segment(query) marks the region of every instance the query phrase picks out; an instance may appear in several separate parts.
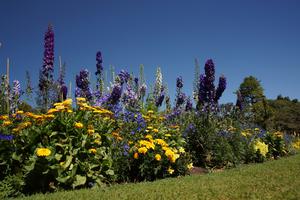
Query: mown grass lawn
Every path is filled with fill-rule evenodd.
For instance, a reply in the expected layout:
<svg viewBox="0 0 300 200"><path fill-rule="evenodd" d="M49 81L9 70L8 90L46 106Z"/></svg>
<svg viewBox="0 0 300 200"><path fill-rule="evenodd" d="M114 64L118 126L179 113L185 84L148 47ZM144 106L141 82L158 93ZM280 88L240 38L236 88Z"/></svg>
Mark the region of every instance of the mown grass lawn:
<svg viewBox="0 0 300 200"><path fill-rule="evenodd" d="M223 172L211 173L204 175L195 175L183 177L166 179L153 182L146 182L135 184L128 184L116 185L102 189L86 189L71 191L59 192L45 195L39 194L24 198L28 200L51 200L56 199L65 200L72 199L76 200L97 199L155 199L277 199L300 199L300 153L293 156L274 161L269 161L262 164L255 164L247 165L232 169Z"/></svg>

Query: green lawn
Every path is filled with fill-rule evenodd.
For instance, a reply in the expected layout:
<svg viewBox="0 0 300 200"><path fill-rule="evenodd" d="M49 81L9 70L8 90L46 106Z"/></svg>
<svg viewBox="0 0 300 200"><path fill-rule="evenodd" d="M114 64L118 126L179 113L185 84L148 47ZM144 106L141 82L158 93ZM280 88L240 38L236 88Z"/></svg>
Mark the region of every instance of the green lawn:
<svg viewBox="0 0 300 200"><path fill-rule="evenodd" d="M107 199L182 199L277 199L300 199L300 154L274 161L270 161L262 164L254 164L242 166L237 168L220 172L203 175L197 175L161 180L153 182L147 182L135 184L127 184L117 185L103 189L87 189L49 194L45 195L40 194L31 196L23 199L34 200L49 200L56 199L63 200L74 199L78 200Z"/></svg>

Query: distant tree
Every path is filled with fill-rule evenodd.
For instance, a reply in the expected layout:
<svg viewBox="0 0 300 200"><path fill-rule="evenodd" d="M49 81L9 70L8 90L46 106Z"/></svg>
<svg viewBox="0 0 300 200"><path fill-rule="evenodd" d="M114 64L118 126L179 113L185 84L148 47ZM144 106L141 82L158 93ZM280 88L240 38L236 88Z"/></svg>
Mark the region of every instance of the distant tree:
<svg viewBox="0 0 300 200"><path fill-rule="evenodd" d="M240 85L239 90L243 99L246 104L253 104L265 98L264 95L263 91L263 87L261 85L260 81L256 78L252 76L249 76L244 79L244 80Z"/></svg>

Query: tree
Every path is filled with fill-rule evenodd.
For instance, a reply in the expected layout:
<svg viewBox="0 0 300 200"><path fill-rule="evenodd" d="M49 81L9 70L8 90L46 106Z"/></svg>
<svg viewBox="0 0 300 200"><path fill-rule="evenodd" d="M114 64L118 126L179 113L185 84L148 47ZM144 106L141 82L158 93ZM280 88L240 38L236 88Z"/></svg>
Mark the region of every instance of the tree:
<svg viewBox="0 0 300 200"><path fill-rule="evenodd" d="M243 99L245 104L252 105L257 102L265 98L264 96L263 89L259 80L256 78L252 76L247 76L249 77L245 77L243 82L240 85L239 90Z"/></svg>

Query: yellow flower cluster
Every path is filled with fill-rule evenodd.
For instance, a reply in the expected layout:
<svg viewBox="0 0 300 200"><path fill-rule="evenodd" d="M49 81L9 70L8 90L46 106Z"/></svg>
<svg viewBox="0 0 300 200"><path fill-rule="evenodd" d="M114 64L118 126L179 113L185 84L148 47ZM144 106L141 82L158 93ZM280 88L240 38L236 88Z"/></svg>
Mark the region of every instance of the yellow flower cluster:
<svg viewBox="0 0 300 200"><path fill-rule="evenodd" d="M47 148L37 148L36 151L36 155L40 157L46 157L51 155L51 150Z"/></svg>
<svg viewBox="0 0 300 200"><path fill-rule="evenodd" d="M119 134L118 132L112 132L112 136L119 141L123 140L123 139Z"/></svg>
<svg viewBox="0 0 300 200"><path fill-rule="evenodd" d="M107 115L107 116L112 117L113 115L114 114L110 111L97 106L91 106L87 104L89 103L87 103L85 98L78 97L77 99L76 97L77 103L78 107L79 105L79 110L91 111L96 114L100 114Z"/></svg>
<svg viewBox="0 0 300 200"><path fill-rule="evenodd" d="M82 129L84 125L80 122L76 122L74 125L74 127L78 129Z"/></svg>
<svg viewBox="0 0 300 200"><path fill-rule="evenodd" d="M65 101L57 103L54 104L54 108L49 109L47 113L47 114L51 114L59 112L66 112L71 113L73 112L71 106L72 108L72 99L66 99Z"/></svg>
<svg viewBox="0 0 300 200"><path fill-rule="evenodd" d="M263 142L262 142L259 140L257 140L254 144L254 150L257 151L259 150L261 155L263 155L265 157L268 152L268 145Z"/></svg>
<svg viewBox="0 0 300 200"><path fill-rule="evenodd" d="M180 157L180 153L185 153L185 151L183 147L181 147L178 149L169 147L166 141L162 139L158 138L159 139L153 139L153 137L149 134L144 137L149 140L141 140L139 141L137 146L139 147L138 149L138 153L137 152L134 154L134 158L137 159L138 159L138 154L143 154L145 155L150 149L155 150L156 144L161 146L161 147L164 152L164 154L168 159L171 163L175 163L178 158ZM158 162L159 161L162 159L161 155L156 153L155 158Z"/></svg>
<svg viewBox="0 0 300 200"><path fill-rule="evenodd" d="M294 142L292 146L294 147L292 148L299 149L300 149L300 140L298 140Z"/></svg>

